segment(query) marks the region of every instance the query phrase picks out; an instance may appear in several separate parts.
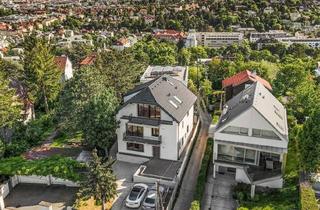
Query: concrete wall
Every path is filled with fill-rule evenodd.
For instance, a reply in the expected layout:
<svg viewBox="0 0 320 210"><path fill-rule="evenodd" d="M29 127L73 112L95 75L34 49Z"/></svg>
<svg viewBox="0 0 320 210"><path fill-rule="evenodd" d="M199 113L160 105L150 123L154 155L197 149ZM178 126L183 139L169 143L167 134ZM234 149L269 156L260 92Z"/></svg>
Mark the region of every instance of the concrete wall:
<svg viewBox="0 0 320 210"><path fill-rule="evenodd" d="M151 159L148 158L140 157L129 155L118 153L117 154L117 160L125 162L140 164L142 164Z"/></svg>
<svg viewBox="0 0 320 210"><path fill-rule="evenodd" d="M277 188L279 189L283 187L283 178L280 177L273 179L271 177L270 181L267 181L262 183L258 183L256 184L257 186L266 187L273 188Z"/></svg>
<svg viewBox="0 0 320 210"><path fill-rule="evenodd" d="M243 168L238 168L237 167L236 172L235 180L238 182L249 184L251 183L246 173Z"/></svg>

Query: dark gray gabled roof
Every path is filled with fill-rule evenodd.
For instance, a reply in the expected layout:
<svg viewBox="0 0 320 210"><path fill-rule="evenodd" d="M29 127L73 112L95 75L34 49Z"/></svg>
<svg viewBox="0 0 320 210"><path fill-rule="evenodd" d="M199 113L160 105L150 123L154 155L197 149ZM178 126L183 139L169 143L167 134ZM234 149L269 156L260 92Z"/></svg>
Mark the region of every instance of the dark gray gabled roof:
<svg viewBox="0 0 320 210"><path fill-rule="evenodd" d="M224 112L223 110L223 112L216 127L216 129L218 129L223 126L227 124L234 119L253 105L254 94L256 87L256 83L254 83L231 99L225 104L224 109L228 111Z"/></svg>
<svg viewBox="0 0 320 210"><path fill-rule="evenodd" d="M186 114L190 109L195 102L197 98L182 82L167 75L163 75L152 81L139 85L132 90L127 93L126 96L133 94L136 94L126 101L123 106L130 103L143 103L157 105L161 107L168 115L178 122L182 121L182 120Z"/></svg>

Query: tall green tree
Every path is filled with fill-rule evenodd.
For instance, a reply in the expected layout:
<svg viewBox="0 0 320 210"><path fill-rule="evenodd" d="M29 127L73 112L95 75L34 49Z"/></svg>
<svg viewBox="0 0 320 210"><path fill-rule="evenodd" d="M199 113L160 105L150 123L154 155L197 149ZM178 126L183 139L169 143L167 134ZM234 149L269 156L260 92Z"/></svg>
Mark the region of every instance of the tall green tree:
<svg viewBox="0 0 320 210"><path fill-rule="evenodd" d="M23 58L24 64L24 71L23 76L24 82L27 87L28 97L31 101L36 102L43 104L46 113L49 113L49 103L55 100L60 90L61 84L60 86L61 73L54 61L54 57L51 52L51 49L48 43L44 40L37 39L34 46L30 51L26 51Z"/></svg>
<svg viewBox="0 0 320 210"><path fill-rule="evenodd" d="M118 123L116 119L116 114L118 106L118 101L114 93L111 89L105 89L93 96L89 102L85 105L80 117L81 121L87 123L80 123L79 125L83 132L84 138L86 145L92 148L96 147L105 148L110 148L114 142L116 137L116 130L118 126Z"/></svg>
<svg viewBox="0 0 320 210"><path fill-rule="evenodd" d="M112 168L113 161L111 160L104 162L102 160L97 154L97 150L93 150L92 155L92 160L90 161L88 169L89 169L87 177L81 184L81 188L78 195L82 200L87 200L93 197L96 200L101 201L102 206L101 210L105 210L105 204L113 199L117 194L116 187L117 189L116 178L113 173Z"/></svg>
<svg viewBox="0 0 320 210"><path fill-rule="evenodd" d="M319 171L320 165L320 143L319 139L320 133L320 110L319 105L317 108L306 122L304 123L303 128L300 134L299 146L300 150L301 167L305 170L307 171L314 172Z"/></svg>
<svg viewBox="0 0 320 210"><path fill-rule="evenodd" d="M3 73L1 71L0 73L0 128L12 128L12 127L16 121L17 122L21 117L20 113L21 111L21 104L17 98L15 91L15 90L9 87L9 81L5 78Z"/></svg>

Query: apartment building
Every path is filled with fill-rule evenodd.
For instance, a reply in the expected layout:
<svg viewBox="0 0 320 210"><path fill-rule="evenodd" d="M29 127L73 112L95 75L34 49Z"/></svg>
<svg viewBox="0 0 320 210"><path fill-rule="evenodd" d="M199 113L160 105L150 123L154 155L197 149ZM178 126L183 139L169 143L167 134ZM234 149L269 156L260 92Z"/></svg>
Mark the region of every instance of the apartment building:
<svg viewBox="0 0 320 210"><path fill-rule="evenodd" d="M197 98L182 82L168 75L163 75L155 79L137 86L126 94L123 99L123 104L117 115L117 119L120 123L117 132L118 150L117 159L128 162L143 163L153 158L157 158L176 161L180 159L181 155L190 139L193 127L194 117L194 104Z"/></svg>
<svg viewBox="0 0 320 210"><path fill-rule="evenodd" d="M235 32L190 32L186 40L185 45L187 47L193 47L198 45L211 48L216 48L228 46L235 44L241 44L244 39L244 35L243 33Z"/></svg>

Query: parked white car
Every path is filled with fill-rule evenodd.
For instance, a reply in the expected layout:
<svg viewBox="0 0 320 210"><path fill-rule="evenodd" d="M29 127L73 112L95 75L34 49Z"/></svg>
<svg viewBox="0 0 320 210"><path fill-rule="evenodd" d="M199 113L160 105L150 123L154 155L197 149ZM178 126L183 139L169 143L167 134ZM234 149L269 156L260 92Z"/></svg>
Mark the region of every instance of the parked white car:
<svg viewBox="0 0 320 210"><path fill-rule="evenodd" d="M157 194L156 190L156 186L152 186L148 191L146 196L143 202L142 206L144 210L154 210L156 206L156 198ZM162 196L164 195L165 189L163 186L159 186L159 192L161 195Z"/></svg>
<svg viewBox="0 0 320 210"><path fill-rule="evenodd" d="M142 183L137 183L139 184L134 184L134 185L131 190L126 199L126 206L130 208L139 208L142 203L144 198L147 193L148 189L148 187L147 185Z"/></svg>

